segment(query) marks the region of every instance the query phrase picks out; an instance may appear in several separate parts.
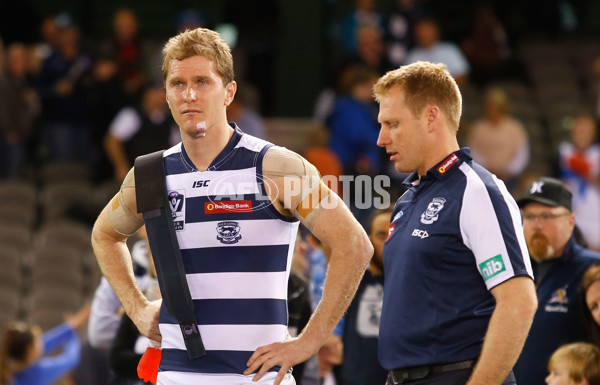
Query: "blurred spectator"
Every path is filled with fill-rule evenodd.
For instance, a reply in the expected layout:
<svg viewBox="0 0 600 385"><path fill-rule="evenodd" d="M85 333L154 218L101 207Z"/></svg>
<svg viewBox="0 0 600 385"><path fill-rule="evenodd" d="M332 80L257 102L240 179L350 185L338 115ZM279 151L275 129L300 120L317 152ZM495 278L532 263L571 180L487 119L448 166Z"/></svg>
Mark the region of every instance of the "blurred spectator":
<svg viewBox="0 0 600 385"><path fill-rule="evenodd" d="M251 98L251 93L245 91L243 86L237 89L236 95L227 109L227 113L228 121L235 122L243 132L262 139L266 139L266 130L263 119L260 114L250 107L251 101L248 100Z"/></svg>
<svg viewBox="0 0 600 385"><path fill-rule="evenodd" d="M23 177L26 173L25 168L31 156L29 149L30 145L29 140L34 129L34 124L40 112L40 103L38 95L31 86L28 71L28 54L26 46L20 43L13 43L7 48L6 74L0 78L0 177L5 178Z"/></svg>
<svg viewBox="0 0 600 385"><path fill-rule="evenodd" d="M472 158L505 182L509 190L513 190L518 184L520 176L527 165L529 160L529 149L527 132L521 122L509 115L510 107L507 95L502 89L493 88L486 91L485 102L485 116L473 124L467 136L467 143L471 150Z"/></svg>
<svg viewBox="0 0 600 385"><path fill-rule="evenodd" d="M560 178L568 184L573 193L573 211L577 218L577 224L592 249L600 250L600 145L595 142L597 131L597 125L592 116L587 114L581 114L575 117L571 133L571 140L560 144L558 149Z"/></svg>
<svg viewBox="0 0 600 385"><path fill-rule="evenodd" d="M326 127L320 124L316 124L312 130L308 134L309 138L308 143L308 147L303 154L307 161L314 165L318 170L322 177L333 177L337 183L331 184L327 186L342 197L342 192L340 184L340 177L343 173L342 165L336 153L328 146L329 140L329 132Z"/></svg>
<svg viewBox="0 0 600 385"><path fill-rule="evenodd" d="M471 33L462 41L461 48L468 59L472 67L471 78L480 84L484 84L488 81L500 77L502 68L506 63L510 55L510 50L505 29L496 16L493 7L488 3L479 4L475 9L472 21Z"/></svg>
<svg viewBox="0 0 600 385"><path fill-rule="evenodd" d="M600 385L600 351L599 347L588 343L579 342L562 346L553 353L548 364L548 370L550 373L545 380L547 385Z"/></svg>
<svg viewBox="0 0 600 385"><path fill-rule="evenodd" d="M408 52L414 45L414 25L415 21L423 17L426 11L424 1L420 0L394 0L388 18L386 25L384 39L386 46L386 59L389 69L396 68L405 63L406 57Z"/></svg>
<svg viewBox="0 0 600 385"><path fill-rule="evenodd" d="M92 143L94 155L94 180L98 182L113 178L113 167L109 160L104 148L103 142L111 122L120 110L128 104L127 98L121 82L118 76L118 66L115 54L109 50L100 49L96 54L92 72L92 83L89 90L90 100L90 122L92 126Z"/></svg>
<svg viewBox="0 0 600 385"><path fill-rule="evenodd" d="M467 84L470 67L464 55L458 46L453 43L441 41L439 28L437 24L433 19L427 18L418 20L415 26L415 40L417 45L408 52L405 64L410 64L419 61L426 61L436 63L442 63L446 65L450 73L454 78L459 86L461 87Z"/></svg>
<svg viewBox="0 0 600 385"><path fill-rule="evenodd" d="M544 177L534 181L517 202L522 212L524 235L531 258L538 299L538 307L527 339L519 359L513 369L518 384L542 384L547 374L546 366L552 352L565 343L586 340L580 287L584 273L593 264L600 263L600 253L585 249L577 243L574 234L576 217L572 212L572 195L567 186L558 179Z"/></svg>
<svg viewBox="0 0 600 385"><path fill-rule="evenodd" d="M175 126L167 107L165 92L163 86L154 86L146 89L143 94L142 105L138 107L125 107L119 112L110 125L108 133L105 138L105 147L108 157L113 165L115 176L119 181L123 180L133 165L134 161L137 156L168 148L177 142L170 144L171 133Z"/></svg>
<svg viewBox="0 0 600 385"><path fill-rule="evenodd" d="M310 266L310 288L312 293L313 305L314 309L321 301L328 262L331 255L331 250L328 245L324 244L317 238L310 234L308 234L306 239L308 246L307 254ZM332 334L326 341L319 351L317 355L319 363L319 372L322 379L334 376L333 370L336 370L335 375L338 375L337 370L342 361L343 351L342 337L344 325L344 319L342 318L334 330Z"/></svg>
<svg viewBox="0 0 600 385"><path fill-rule="evenodd" d="M42 41L38 44L36 49L37 53L42 61L50 57L53 53L59 49L61 37L60 38L61 33L57 24L56 19L56 15L47 15L42 21L40 27L40 32L42 37ZM67 16L63 15L63 19Z"/></svg>
<svg viewBox="0 0 600 385"><path fill-rule="evenodd" d="M585 273L581 281L581 289L584 312L584 317L587 334L590 342L594 343L596 346L600 346L600 265L591 266Z"/></svg>
<svg viewBox="0 0 600 385"><path fill-rule="evenodd" d="M357 53L358 49L359 31L361 27L368 26L374 28L380 35L382 31L383 19L380 13L375 10L375 0L356 0L355 5L355 9L348 15L344 19L342 23L342 36L344 53L348 54Z"/></svg>
<svg viewBox="0 0 600 385"><path fill-rule="evenodd" d="M353 175L369 173L378 173L381 165L381 157L380 150L376 143L379 131L379 125L376 119L376 111L373 107L372 88L378 77L377 73L360 66L356 66L344 73L344 78L341 79L341 94L336 99L333 111L327 121L327 125L331 133L329 146L337 155L341 162L345 173Z"/></svg>
<svg viewBox="0 0 600 385"><path fill-rule="evenodd" d="M288 313L289 317L288 326L288 332L293 337L298 336L308 322L313 312L312 302L307 273L308 273L308 262L306 258L307 244L302 238L299 231L297 236L292 259L292 265L288 285ZM318 373L305 373L305 367L311 367L306 362L294 365L292 373L298 385L302 385L309 380L303 381L304 376L311 377L318 381Z"/></svg>
<svg viewBox="0 0 600 385"><path fill-rule="evenodd" d="M80 341L76 332L86 321L90 312L90 306L86 305L74 315L66 316L64 323L42 334L41 328L36 325L32 325L22 322L12 322L5 328L2 351L0 357L0 384L23 385L42 385L51 384L76 366L80 357ZM56 355L52 354L57 348L62 348L62 352Z"/></svg>
<svg viewBox="0 0 600 385"><path fill-rule="evenodd" d="M87 79L92 64L90 58L80 51L80 31L75 25L66 20L60 24L60 40L59 49L51 54L43 63L39 76L38 91L42 99L44 125L43 130L43 139L52 160L71 160L75 159L88 161L91 137L91 131L88 119Z"/></svg>
<svg viewBox="0 0 600 385"><path fill-rule="evenodd" d="M144 84L146 80L142 72L142 63L143 59L142 48L142 42L139 33L139 28L137 16L132 9L125 8L117 11L113 17L113 33L111 41L117 54L120 78L124 83L124 87L129 95L136 95Z"/></svg>
<svg viewBox="0 0 600 385"><path fill-rule="evenodd" d="M382 368L378 361L378 344L379 324L383 300L383 246L388 234L392 211L391 208L374 212L369 221L369 237L374 248L374 255L351 304L346 313L343 336L343 344L344 348L342 368L343 385L384 384L387 377L388 371Z"/></svg>

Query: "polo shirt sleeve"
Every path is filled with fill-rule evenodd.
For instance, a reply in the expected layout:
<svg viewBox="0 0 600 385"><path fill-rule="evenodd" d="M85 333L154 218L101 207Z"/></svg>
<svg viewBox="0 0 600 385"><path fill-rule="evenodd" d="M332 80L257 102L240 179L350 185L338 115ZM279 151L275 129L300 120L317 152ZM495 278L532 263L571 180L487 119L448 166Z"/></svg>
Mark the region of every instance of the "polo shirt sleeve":
<svg viewBox="0 0 600 385"><path fill-rule="evenodd" d="M142 122L140 117L134 108L130 107L125 107L120 110L111 123L109 127L109 133L117 139L123 142L126 142L134 136L141 127Z"/></svg>
<svg viewBox="0 0 600 385"><path fill-rule="evenodd" d="M464 244L472 251L478 271L485 283L488 290L515 276L528 276L533 277L529 256L522 228L520 212L516 203L502 182L488 173L477 174L470 166L463 164L460 169L466 174L466 183L460 215L460 229Z"/></svg>

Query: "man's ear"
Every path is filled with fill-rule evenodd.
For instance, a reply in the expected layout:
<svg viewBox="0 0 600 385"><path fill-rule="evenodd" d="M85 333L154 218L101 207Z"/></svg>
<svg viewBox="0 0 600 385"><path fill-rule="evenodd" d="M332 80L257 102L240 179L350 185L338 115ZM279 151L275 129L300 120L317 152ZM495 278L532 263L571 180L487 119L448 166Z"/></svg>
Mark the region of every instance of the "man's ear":
<svg viewBox="0 0 600 385"><path fill-rule="evenodd" d="M427 106L424 112L424 117L426 120L428 131L429 132L430 132L436 127L441 115L440 109L436 106Z"/></svg>
<svg viewBox="0 0 600 385"><path fill-rule="evenodd" d="M230 105L234 98L237 90L237 83L234 81L232 81L226 85L226 92L225 105L228 107Z"/></svg>

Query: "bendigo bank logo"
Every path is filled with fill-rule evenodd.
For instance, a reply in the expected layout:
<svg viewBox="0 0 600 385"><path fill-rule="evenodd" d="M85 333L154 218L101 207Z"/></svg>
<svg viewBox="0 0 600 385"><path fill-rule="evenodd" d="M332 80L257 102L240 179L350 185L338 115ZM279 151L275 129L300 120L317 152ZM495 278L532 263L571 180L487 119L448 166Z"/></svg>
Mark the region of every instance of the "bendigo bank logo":
<svg viewBox="0 0 600 385"><path fill-rule="evenodd" d="M243 200L241 201L223 201L205 202L204 206L205 214L219 214L228 213L253 212L253 204L252 200Z"/></svg>
<svg viewBox="0 0 600 385"><path fill-rule="evenodd" d="M451 156L446 159L438 169L438 172L443 175L446 171L454 165L458 160L458 158L456 154L452 154Z"/></svg>

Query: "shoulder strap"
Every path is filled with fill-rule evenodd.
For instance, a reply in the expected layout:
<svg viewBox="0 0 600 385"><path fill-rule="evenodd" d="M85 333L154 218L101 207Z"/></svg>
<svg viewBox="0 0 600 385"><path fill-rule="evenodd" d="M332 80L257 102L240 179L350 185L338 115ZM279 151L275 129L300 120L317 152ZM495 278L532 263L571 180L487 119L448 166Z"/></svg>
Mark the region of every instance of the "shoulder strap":
<svg viewBox="0 0 600 385"><path fill-rule="evenodd" d="M163 151L159 151L136 158L134 168L135 172L136 194L138 212L142 212L153 258L155 265L164 305L169 313L179 322L188 354L190 359L199 358L206 354L195 318L193 303L187 282L177 238L169 205L166 186L166 176L164 168Z"/></svg>

